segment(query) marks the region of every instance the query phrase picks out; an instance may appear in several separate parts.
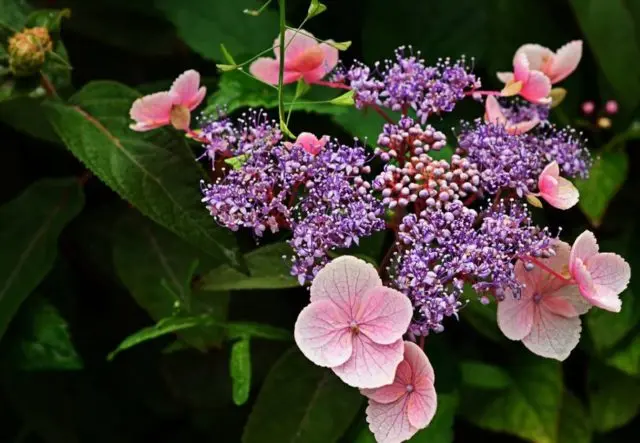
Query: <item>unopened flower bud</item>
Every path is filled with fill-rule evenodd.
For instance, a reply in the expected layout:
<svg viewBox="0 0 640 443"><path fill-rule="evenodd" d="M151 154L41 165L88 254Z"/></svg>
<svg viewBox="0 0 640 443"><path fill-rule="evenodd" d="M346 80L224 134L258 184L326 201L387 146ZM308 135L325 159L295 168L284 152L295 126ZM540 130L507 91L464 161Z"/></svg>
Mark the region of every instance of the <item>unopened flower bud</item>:
<svg viewBox="0 0 640 443"><path fill-rule="evenodd" d="M605 105L605 109L608 114L612 115L617 113L618 111L618 105L617 101L613 100L608 100Z"/></svg>
<svg viewBox="0 0 640 443"><path fill-rule="evenodd" d="M48 30L43 27L35 27L26 29L13 35L9 40L8 53L9 51L9 67L12 73L16 76L28 76L34 74L39 71L45 61L46 53L51 51L53 46Z"/></svg>
<svg viewBox="0 0 640 443"><path fill-rule="evenodd" d="M595 105L593 101L587 101L583 103L581 107L582 108L582 112L586 115L589 115L593 113L595 109Z"/></svg>

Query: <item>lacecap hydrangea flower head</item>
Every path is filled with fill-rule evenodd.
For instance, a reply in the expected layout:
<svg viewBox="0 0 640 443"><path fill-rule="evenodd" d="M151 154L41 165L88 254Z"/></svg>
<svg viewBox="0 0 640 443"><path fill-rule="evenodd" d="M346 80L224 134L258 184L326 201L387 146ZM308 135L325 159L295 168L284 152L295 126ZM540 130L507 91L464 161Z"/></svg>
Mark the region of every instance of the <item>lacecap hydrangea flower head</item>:
<svg viewBox="0 0 640 443"><path fill-rule="evenodd" d="M549 230L533 223L530 206L547 206L566 211L579 201L579 192L570 179L587 177L592 163L584 138L574 128L558 128L549 122L554 86L578 67L583 44L576 40L555 51L530 43L515 51L512 71L497 74L504 85L500 90L484 90L466 58L427 61L410 46L398 48L391 58L371 65L338 63L338 50L332 40L320 41L304 30L288 30L273 43L275 58L255 58L248 70L259 81L280 86L295 82L343 91L356 109L378 113L386 120L372 149L356 140L348 142L303 130L295 137L282 117L274 121L264 110L250 110L234 119L225 115L201 120L202 126L192 130L190 113L205 97L195 70L180 75L170 90L138 99L132 106L133 130L146 131L169 123L203 145L202 157L210 160L215 179L200 184L203 204L215 223L234 231L244 230L259 238L285 231L294 255L286 258L301 285L310 285L310 303L302 310L295 325L295 340L302 352L311 362L329 369L368 398L367 421L378 443L401 443L429 425L437 408L434 371L424 350L425 338L451 327L465 303L498 303L498 326L508 339L520 341L531 351L543 357L565 360L579 341L582 315L592 307L618 312L622 308L619 295L629 283L630 267L619 255L599 252L595 236L587 230L570 246ZM362 238L384 230L392 231L395 240L377 267L349 254L334 258L336 253L357 245ZM464 122L450 136L437 117L454 111L460 100L485 100L476 120ZM465 288L474 289L478 299L464 299ZM451 156L433 155L447 146L453 148ZM220 166L234 158L236 168Z"/></svg>

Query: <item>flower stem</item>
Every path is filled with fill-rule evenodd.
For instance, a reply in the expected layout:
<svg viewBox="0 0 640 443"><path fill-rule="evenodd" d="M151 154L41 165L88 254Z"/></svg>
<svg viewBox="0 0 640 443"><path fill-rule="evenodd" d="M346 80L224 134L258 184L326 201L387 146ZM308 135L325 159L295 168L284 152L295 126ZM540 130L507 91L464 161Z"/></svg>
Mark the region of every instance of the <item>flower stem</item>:
<svg viewBox="0 0 640 443"><path fill-rule="evenodd" d="M48 77L44 72L41 72L41 84L49 96L55 98L59 98L55 87Z"/></svg>
<svg viewBox="0 0 640 443"><path fill-rule="evenodd" d="M533 257L529 256L522 256L520 257L523 261L527 261L534 264L564 282L569 283L574 283L572 279L563 276L546 265L539 260Z"/></svg>
<svg viewBox="0 0 640 443"><path fill-rule="evenodd" d="M311 83L317 85L330 87L331 88L341 89L348 90L352 90L349 86L342 83L333 82L318 80Z"/></svg>
<svg viewBox="0 0 640 443"><path fill-rule="evenodd" d="M286 124L284 108L284 90L283 86L285 58L285 36L286 24L285 20L286 16L286 0L279 0L279 27L280 31L279 42L279 66L278 89L278 107L280 126L283 133L292 138L296 138L289 130Z"/></svg>
<svg viewBox="0 0 640 443"><path fill-rule="evenodd" d="M387 114L377 105L373 104L368 106L371 108L386 120L388 123L395 124L395 121Z"/></svg>

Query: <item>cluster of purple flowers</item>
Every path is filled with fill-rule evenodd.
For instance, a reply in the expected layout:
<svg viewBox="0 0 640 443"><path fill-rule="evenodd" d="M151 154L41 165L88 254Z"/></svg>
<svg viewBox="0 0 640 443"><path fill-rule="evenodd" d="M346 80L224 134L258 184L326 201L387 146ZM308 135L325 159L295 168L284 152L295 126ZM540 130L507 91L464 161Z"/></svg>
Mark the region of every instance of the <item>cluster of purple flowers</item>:
<svg viewBox="0 0 640 443"><path fill-rule="evenodd" d="M357 63L347 70L338 72L334 80L343 81L353 89L356 107L361 108L368 106L381 106L396 111L414 110L423 124L430 115L453 111L456 103L464 97L466 92L479 87L480 83L477 77L468 71L464 57L454 63L449 59L438 60L435 66L428 66L420 56L420 52L413 53L410 47L399 47L395 53L395 60L388 60L383 63L376 63L374 71L361 63Z"/></svg>
<svg viewBox="0 0 640 443"><path fill-rule="evenodd" d="M462 304L460 300L465 282L471 284L478 293L489 292L500 300L507 291L517 295L522 287L514 275L514 264L518 257L527 255L548 257L552 254L551 239L547 231L533 226L526 207L514 201L499 204L480 213L466 207L459 201L450 205L448 209L431 212L425 217L412 214L404 217L398 232L398 250L391 266L393 284L410 298L418 311L411 325L411 331L416 335L426 335L430 332L441 332L444 328L442 322L447 317L456 315Z"/></svg>
<svg viewBox="0 0 640 443"><path fill-rule="evenodd" d="M266 231L276 232L283 227L291 228L294 236L289 242L294 251L292 273L303 283L311 280L328 259L329 250L347 248L363 237L385 228L382 203L371 195L371 185L360 176L370 172L364 147L343 145L330 141L320 153L313 155L296 144L284 144L277 125L260 112L253 112L238 121L236 126L225 119L211 123L203 127L201 135L207 142L206 147L209 157L213 158L217 155L232 156L245 156L244 162L239 168L230 171L215 183L202 186L203 199L212 216L221 224L230 229L249 228L259 237Z"/></svg>
<svg viewBox="0 0 640 443"><path fill-rule="evenodd" d="M544 167L552 161L557 161L565 176L586 178L591 164L591 159L583 141L574 130L566 129L559 130L549 125L525 134L510 134L503 125L484 122L478 119L473 124L463 123L461 132L459 136L457 153L466 157L480 169L483 190L490 194L495 194L501 189L513 189L521 197L529 193L537 192L537 180Z"/></svg>
<svg viewBox="0 0 640 443"><path fill-rule="evenodd" d="M550 105L532 103L519 97L511 97L498 99L504 115L508 121L514 124L520 123L526 121L536 120L542 122L547 122L550 111Z"/></svg>

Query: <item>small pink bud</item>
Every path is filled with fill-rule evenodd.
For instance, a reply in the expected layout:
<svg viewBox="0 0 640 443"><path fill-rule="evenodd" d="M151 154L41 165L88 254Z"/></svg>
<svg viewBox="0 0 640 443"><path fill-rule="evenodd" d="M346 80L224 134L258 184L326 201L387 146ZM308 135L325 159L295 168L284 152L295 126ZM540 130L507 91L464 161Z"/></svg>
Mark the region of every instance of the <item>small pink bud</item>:
<svg viewBox="0 0 640 443"><path fill-rule="evenodd" d="M618 105L617 101L613 100L608 100L605 105L605 109L608 114L612 115L617 113L618 111Z"/></svg>
<svg viewBox="0 0 640 443"><path fill-rule="evenodd" d="M595 105L593 101L587 101L582 104L582 111L585 115L589 115L593 113L595 109Z"/></svg>

